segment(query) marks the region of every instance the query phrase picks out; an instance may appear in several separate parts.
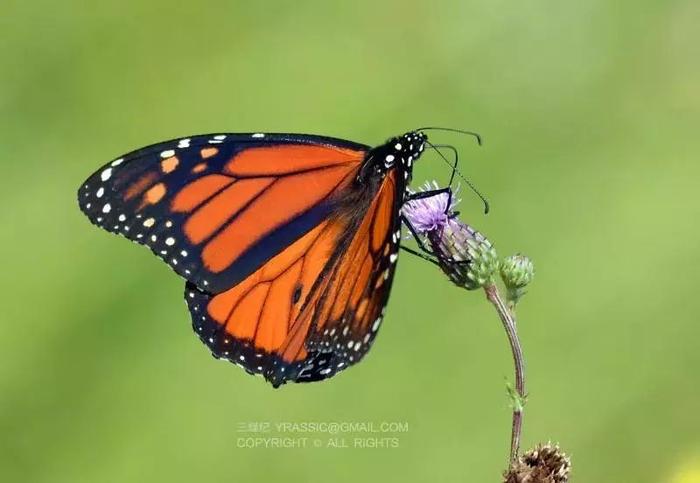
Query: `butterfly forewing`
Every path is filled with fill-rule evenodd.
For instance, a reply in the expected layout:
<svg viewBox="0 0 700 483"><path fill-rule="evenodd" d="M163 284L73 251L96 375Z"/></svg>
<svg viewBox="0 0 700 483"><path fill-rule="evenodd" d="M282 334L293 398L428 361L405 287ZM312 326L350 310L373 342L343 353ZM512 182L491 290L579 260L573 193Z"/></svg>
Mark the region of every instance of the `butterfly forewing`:
<svg viewBox="0 0 700 483"><path fill-rule="evenodd" d="M191 137L162 143L130 153L106 165L91 176L79 190L79 203L83 212L98 226L147 246L182 276L203 290L220 292L242 281L273 256L328 217L333 210L333 198L350 187L366 151L365 146L329 138L299 135L222 135Z"/></svg>

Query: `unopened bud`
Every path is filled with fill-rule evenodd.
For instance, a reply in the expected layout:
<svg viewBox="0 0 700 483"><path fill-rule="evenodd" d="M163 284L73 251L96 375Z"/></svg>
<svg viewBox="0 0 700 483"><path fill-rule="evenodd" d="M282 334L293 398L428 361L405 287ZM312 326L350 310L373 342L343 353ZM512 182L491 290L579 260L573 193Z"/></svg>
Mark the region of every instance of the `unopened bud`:
<svg viewBox="0 0 700 483"><path fill-rule="evenodd" d="M526 256L520 254L516 254L508 257L500 263L500 274L508 293L507 298L514 306L525 293L525 287L532 282L534 275L534 266L531 260Z"/></svg>

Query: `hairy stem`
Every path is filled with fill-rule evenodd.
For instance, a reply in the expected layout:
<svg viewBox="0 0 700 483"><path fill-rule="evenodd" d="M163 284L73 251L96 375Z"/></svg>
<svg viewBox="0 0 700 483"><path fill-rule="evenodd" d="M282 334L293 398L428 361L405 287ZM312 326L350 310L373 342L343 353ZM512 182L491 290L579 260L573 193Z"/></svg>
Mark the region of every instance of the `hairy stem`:
<svg viewBox="0 0 700 483"><path fill-rule="evenodd" d="M508 338L513 356L515 371L515 388L517 401L514 401L513 408L510 458L512 462L518 457L522 425L523 409L523 403L525 399L525 371L523 353L519 338L517 333L516 320L512 312L503 300L495 283L484 287L487 299L494 305L502 322Z"/></svg>

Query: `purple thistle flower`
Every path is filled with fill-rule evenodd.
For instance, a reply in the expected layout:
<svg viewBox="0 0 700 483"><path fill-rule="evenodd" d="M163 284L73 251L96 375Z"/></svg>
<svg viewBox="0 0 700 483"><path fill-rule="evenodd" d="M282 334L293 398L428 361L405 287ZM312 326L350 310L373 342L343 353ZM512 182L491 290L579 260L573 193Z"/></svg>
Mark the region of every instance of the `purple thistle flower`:
<svg viewBox="0 0 700 483"><path fill-rule="evenodd" d="M498 269L498 260L495 250L487 238L467 224L459 220L452 212L458 201L445 192L424 198L408 201L402 206L402 212L423 242L427 244L439 265L453 283L471 290L493 283L493 278ZM437 182L425 184L421 189L422 192L438 189Z"/></svg>
<svg viewBox="0 0 700 483"><path fill-rule="evenodd" d="M456 206L459 201L455 197L457 189L450 200L449 193L445 192L428 197L414 200L406 202L402 208L402 212L410 221L414 229L420 234L422 234L440 229L448 223L448 215ZM419 192L431 191L439 189L437 181L427 182L420 188Z"/></svg>

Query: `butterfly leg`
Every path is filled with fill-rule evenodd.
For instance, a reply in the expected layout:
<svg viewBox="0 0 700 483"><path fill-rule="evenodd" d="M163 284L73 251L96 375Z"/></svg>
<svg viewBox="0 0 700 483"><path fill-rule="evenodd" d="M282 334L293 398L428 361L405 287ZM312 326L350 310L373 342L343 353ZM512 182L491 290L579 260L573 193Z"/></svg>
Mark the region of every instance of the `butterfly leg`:
<svg viewBox="0 0 700 483"><path fill-rule="evenodd" d="M434 190L424 191L410 194L406 197L406 201L410 201L427 198L447 193L448 195L448 199L445 210L445 214L450 218L456 216L460 213L458 212L450 212L450 208L452 204L452 200L453 192L451 187L447 187ZM408 226L410 223L408 220L404 219L404 223Z"/></svg>
<svg viewBox="0 0 700 483"><path fill-rule="evenodd" d="M439 267L442 267L436 254L430 249L426 247L422 239L410 222L403 214L401 217L403 222L407 227L423 252L420 252L404 245L400 245L401 249L433 264ZM462 261L453 261L461 265Z"/></svg>
<svg viewBox="0 0 700 483"><path fill-rule="evenodd" d="M439 266L439 263L433 258L432 258L425 254L415 250L411 249L411 248L401 244L400 248L408 253L409 253L438 266Z"/></svg>
<svg viewBox="0 0 700 483"><path fill-rule="evenodd" d="M407 195L404 202L427 198L438 195L446 193L450 194L450 202L451 200L452 191L450 187L444 187L446 188L441 188L434 190L422 191L414 193L411 193Z"/></svg>
<svg viewBox="0 0 700 483"><path fill-rule="evenodd" d="M405 215L401 215L401 221L409 230L417 243L422 253L411 248L401 245L401 249L439 266L438 259L434 251L427 247L410 220ZM452 198L453 192L450 187L442 188L409 194L405 200L408 201L423 199L447 193L448 195L448 201L445 208L445 215L452 217L456 216L458 212L450 212L450 207L452 203Z"/></svg>
<svg viewBox="0 0 700 483"><path fill-rule="evenodd" d="M429 256L434 257L435 255L433 251L426 246L423 240L417 232L413 226L408 218L401 214L401 219L402 221L410 231L412 236L415 240L419 246L420 250ZM403 246L400 247L404 248Z"/></svg>
<svg viewBox="0 0 700 483"><path fill-rule="evenodd" d="M449 216L452 216L449 211L452 200L452 191L450 187L413 193L412 193L407 196L405 202L427 198L447 193L448 197L445 214ZM409 219L405 215L401 214L401 220L406 227L407 227L423 252L431 256L435 255L433 251L426 247L422 239L419 235Z"/></svg>

